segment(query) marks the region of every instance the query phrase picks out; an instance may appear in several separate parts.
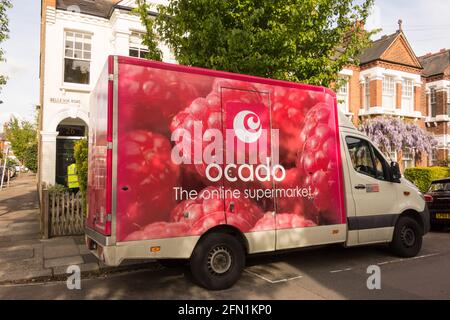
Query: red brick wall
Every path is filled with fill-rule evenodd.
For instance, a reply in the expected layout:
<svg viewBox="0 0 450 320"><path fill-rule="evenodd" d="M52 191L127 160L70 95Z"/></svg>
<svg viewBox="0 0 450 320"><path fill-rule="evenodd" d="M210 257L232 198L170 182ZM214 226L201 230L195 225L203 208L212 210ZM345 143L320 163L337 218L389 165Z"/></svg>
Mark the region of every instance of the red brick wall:
<svg viewBox="0 0 450 320"><path fill-rule="evenodd" d="M361 106L361 101L360 84L359 80L360 74L359 68L355 67L354 67L350 69L353 71L353 75L350 77L349 82L349 111L354 114L353 121L357 120L359 110Z"/></svg>
<svg viewBox="0 0 450 320"><path fill-rule="evenodd" d="M382 80L373 80L371 81L370 82L370 105L371 107L380 106L382 105Z"/></svg>
<svg viewBox="0 0 450 320"><path fill-rule="evenodd" d="M397 41L395 41L387 51L383 55L382 53L381 59L400 63L408 65L415 66L419 67L417 60L412 57L410 51L408 50L408 46L402 36L400 36Z"/></svg>
<svg viewBox="0 0 450 320"><path fill-rule="evenodd" d="M396 108L401 109L402 95L402 84L403 83L399 82L395 84L396 96Z"/></svg>

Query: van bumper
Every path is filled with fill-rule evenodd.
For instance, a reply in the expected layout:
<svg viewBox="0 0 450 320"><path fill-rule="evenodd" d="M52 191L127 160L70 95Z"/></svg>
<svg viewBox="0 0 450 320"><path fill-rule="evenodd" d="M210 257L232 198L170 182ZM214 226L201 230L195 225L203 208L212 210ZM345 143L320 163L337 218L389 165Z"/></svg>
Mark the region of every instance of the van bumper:
<svg viewBox="0 0 450 320"><path fill-rule="evenodd" d="M430 215L429 210L427 205L425 205L425 207L423 211L419 213L420 216L422 220L423 226L424 235L430 231Z"/></svg>

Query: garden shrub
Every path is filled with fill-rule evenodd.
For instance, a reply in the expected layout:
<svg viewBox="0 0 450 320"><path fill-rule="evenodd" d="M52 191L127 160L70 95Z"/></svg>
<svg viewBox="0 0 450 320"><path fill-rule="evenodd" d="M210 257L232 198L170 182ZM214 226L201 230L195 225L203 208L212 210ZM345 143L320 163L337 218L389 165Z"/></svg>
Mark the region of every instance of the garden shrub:
<svg viewBox="0 0 450 320"><path fill-rule="evenodd" d="M429 188L432 181L438 179L450 177L450 167L416 167L414 168L407 168L404 173L405 178L409 180L413 183L419 188L421 192L427 192Z"/></svg>

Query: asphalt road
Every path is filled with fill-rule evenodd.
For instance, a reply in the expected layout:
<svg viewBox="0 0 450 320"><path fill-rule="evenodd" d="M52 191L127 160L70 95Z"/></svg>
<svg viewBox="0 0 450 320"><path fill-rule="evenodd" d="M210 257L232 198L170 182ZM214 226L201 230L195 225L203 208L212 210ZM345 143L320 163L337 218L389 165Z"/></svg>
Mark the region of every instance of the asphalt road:
<svg viewBox="0 0 450 320"><path fill-rule="evenodd" d="M190 282L189 273L182 267L172 269L156 268L152 271L140 271L106 276L95 279L84 279L81 283L81 290L68 290L65 282L26 285L0 286L0 299L272 299L450 299L450 231L428 233L424 239L423 248L419 256L409 259L400 259L394 256L383 246L362 247L345 249L339 246L331 246L281 254L274 256L265 256L253 257L247 261L247 267L240 281L232 289L216 292L211 292L203 289ZM366 269L372 265L379 265L381 273L381 289L368 290L367 285L368 274Z"/></svg>

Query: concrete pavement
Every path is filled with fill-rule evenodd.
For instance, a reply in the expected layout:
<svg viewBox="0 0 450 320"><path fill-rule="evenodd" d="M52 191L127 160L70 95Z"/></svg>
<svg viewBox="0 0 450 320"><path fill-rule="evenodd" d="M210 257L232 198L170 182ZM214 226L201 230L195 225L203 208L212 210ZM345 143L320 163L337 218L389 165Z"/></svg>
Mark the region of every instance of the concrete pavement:
<svg viewBox="0 0 450 320"><path fill-rule="evenodd" d="M12 182L9 187L0 191L0 283L49 280L59 276L65 276L68 265L78 265L83 273L97 273L104 269L109 270L96 259L86 248L83 236L58 237L45 240L41 239L40 230L40 217L35 174L22 174Z"/></svg>

